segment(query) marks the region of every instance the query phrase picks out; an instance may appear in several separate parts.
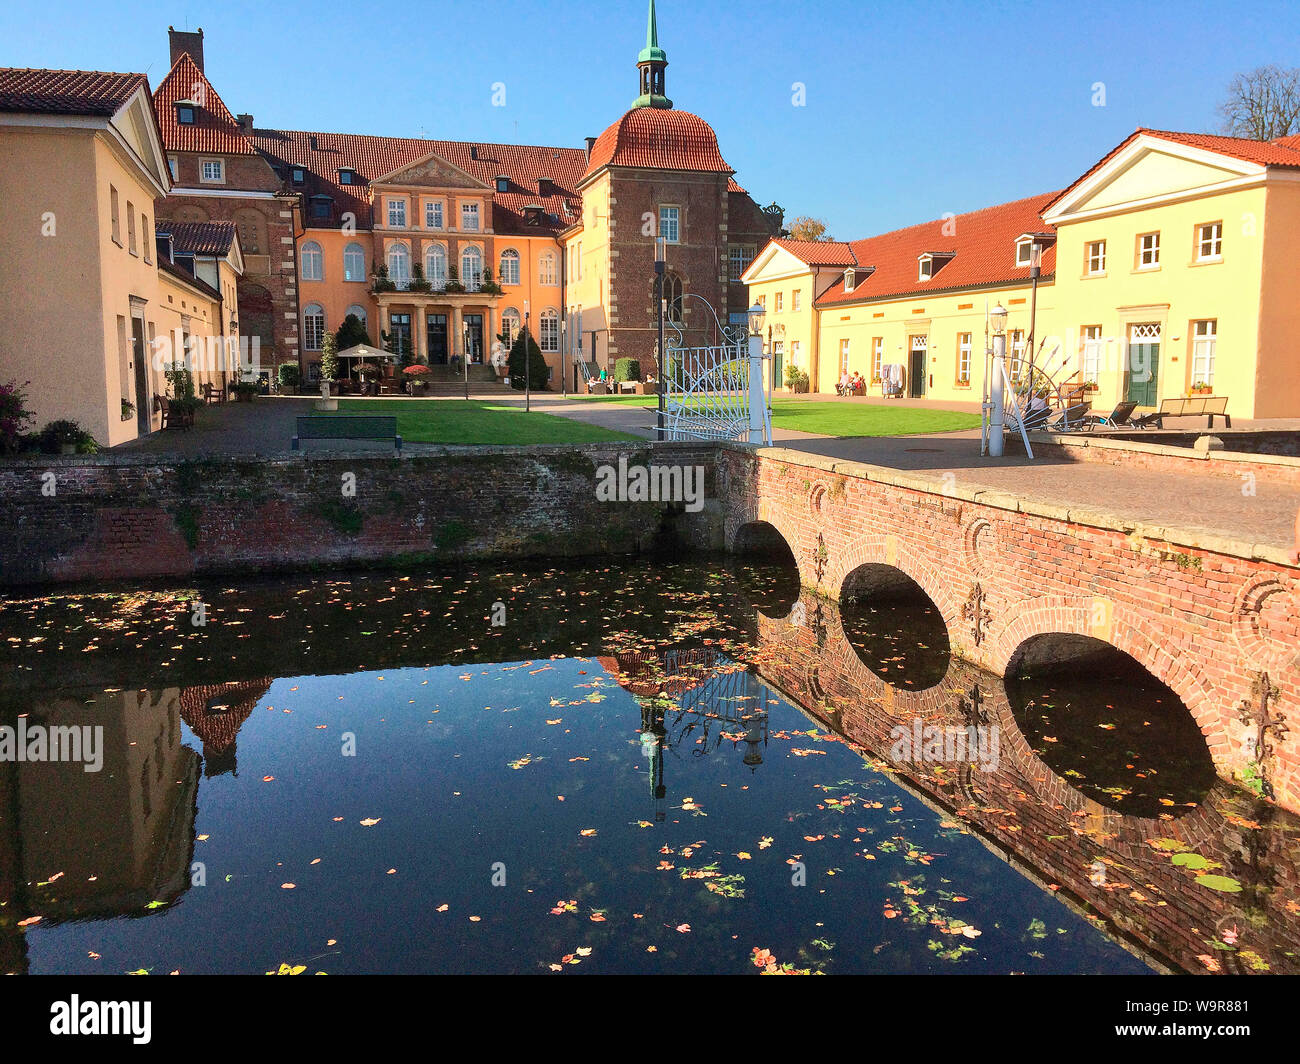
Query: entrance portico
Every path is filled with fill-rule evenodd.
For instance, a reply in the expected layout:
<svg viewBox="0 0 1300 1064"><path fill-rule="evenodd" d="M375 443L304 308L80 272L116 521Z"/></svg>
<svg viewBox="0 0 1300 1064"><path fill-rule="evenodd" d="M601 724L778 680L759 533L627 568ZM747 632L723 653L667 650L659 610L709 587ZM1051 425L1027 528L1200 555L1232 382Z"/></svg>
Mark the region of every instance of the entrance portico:
<svg viewBox="0 0 1300 1064"><path fill-rule="evenodd" d="M475 292L413 292L408 290L374 293L379 307L380 330L391 335L393 316L405 314L410 316L410 332L415 360L429 365L447 361L452 357L466 358L467 333L469 339L471 362L483 363L499 328L498 304L501 297L495 293ZM442 351L437 350L441 339Z"/></svg>

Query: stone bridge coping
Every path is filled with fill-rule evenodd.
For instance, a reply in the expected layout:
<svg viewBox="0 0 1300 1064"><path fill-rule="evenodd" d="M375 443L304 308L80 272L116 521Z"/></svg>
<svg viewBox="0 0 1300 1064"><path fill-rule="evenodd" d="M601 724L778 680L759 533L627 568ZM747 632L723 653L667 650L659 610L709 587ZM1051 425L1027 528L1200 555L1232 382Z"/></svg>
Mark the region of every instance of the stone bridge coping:
<svg viewBox="0 0 1300 1064"><path fill-rule="evenodd" d="M1143 537L1180 546L1243 559L1264 561L1284 566L1292 566L1285 548L1232 538L1198 530L1142 523L1108 511L1085 506L1073 506L969 484L945 485L942 479L933 475L811 454L779 447L763 448L744 447L758 455L790 464L1004 510ZM1183 449L1162 448L1184 453Z"/></svg>
<svg viewBox="0 0 1300 1064"><path fill-rule="evenodd" d="M1300 457L1252 452L1221 450L1203 452L1181 446L1069 434L1052 434L1036 432L1030 434L1031 443L1068 448L1107 450L1131 453L1167 456L1192 461L1207 461L1275 466L1281 469L1300 469ZM1215 430L1207 430L1199 435L1216 436Z"/></svg>

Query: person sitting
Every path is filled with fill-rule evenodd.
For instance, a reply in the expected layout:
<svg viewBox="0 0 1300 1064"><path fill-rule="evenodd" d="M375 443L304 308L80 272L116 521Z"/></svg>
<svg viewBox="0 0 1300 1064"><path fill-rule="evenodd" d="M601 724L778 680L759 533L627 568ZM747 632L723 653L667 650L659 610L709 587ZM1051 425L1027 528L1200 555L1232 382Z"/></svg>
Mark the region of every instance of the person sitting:
<svg viewBox="0 0 1300 1064"><path fill-rule="evenodd" d="M851 383L851 394L856 395L865 395L865 380L860 372L855 371Z"/></svg>
<svg viewBox="0 0 1300 1064"><path fill-rule="evenodd" d="M843 396L849 394L852 384L852 379L847 369L845 369L836 388L838 395Z"/></svg>

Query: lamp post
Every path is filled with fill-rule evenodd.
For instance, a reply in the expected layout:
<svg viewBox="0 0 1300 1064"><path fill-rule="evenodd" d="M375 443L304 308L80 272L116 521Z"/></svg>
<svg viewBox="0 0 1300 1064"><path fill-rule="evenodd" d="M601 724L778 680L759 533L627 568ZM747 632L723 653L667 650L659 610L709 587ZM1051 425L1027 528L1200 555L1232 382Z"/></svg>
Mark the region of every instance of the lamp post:
<svg viewBox="0 0 1300 1064"><path fill-rule="evenodd" d="M657 331L656 365L658 398L657 407L656 439L662 442L665 438L666 392L664 347L665 339L664 330L665 308L664 292L666 261L666 238L661 236L656 238L654 268L656 277Z"/></svg>
<svg viewBox="0 0 1300 1064"><path fill-rule="evenodd" d="M529 301L524 300L524 321L523 350L525 365L526 395L526 412L530 412L531 384L531 360L529 348L529 336L530 306Z"/></svg>
<svg viewBox="0 0 1300 1064"><path fill-rule="evenodd" d="M763 349L763 337L762 333L765 317L765 307L757 301L747 312L749 329L748 344L748 387L750 422L749 443L770 443L768 427L767 405L764 398Z"/></svg>
<svg viewBox="0 0 1300 1064"><path fill-rule="evenodd" d="M989 454L993 457L1003 457L1004 448L1005 399L1004 394L1006 342L1005 330L1008 313L999 303L988 313L993 335L993 358L992 411L990 425Z"/></svg>
<svg viewBox="0 0 1300 1064"><path fill-rule="evenodd" d="M464 378L465 398L468 402L469 396L469 386L468 369L470 353L470 330L467 323L463 327L462 347L463 357L463 370Z"/></svg>
<svg viewBox="0 0 1300 1064"><path fill-rule="evenodd" d="M1031 280L1032 284L1031 297L1031 312L1028 339L1028 349L1030 362L1029 369L1029 381L1032 395L1034 386L1036 311L1037 291L1041 270L1041 266L1043 247L1036 238L1030 245Z"/></svg>

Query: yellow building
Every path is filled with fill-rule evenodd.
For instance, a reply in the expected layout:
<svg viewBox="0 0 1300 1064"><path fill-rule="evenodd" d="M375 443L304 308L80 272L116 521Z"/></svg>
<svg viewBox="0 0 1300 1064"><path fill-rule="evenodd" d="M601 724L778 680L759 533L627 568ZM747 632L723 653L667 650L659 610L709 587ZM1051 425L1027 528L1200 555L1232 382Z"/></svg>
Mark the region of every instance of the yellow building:
<svg viewBox="0 0 1300 1064"><path fill-rule="evenodd" d="M1095 406L1108 409L1124 398L1148 407L1198 388L1229 398L1229 414L1257 418L1296 416L1300 411L1300 305L1296 295L1300 274L1300 137L1272 143L1223 137L1139 129L1067 189L1044 212L1044 221L1058 231L1058 272L1051 325L1066 345L1077 349L1083 377L1098 384Z"/></svg>

